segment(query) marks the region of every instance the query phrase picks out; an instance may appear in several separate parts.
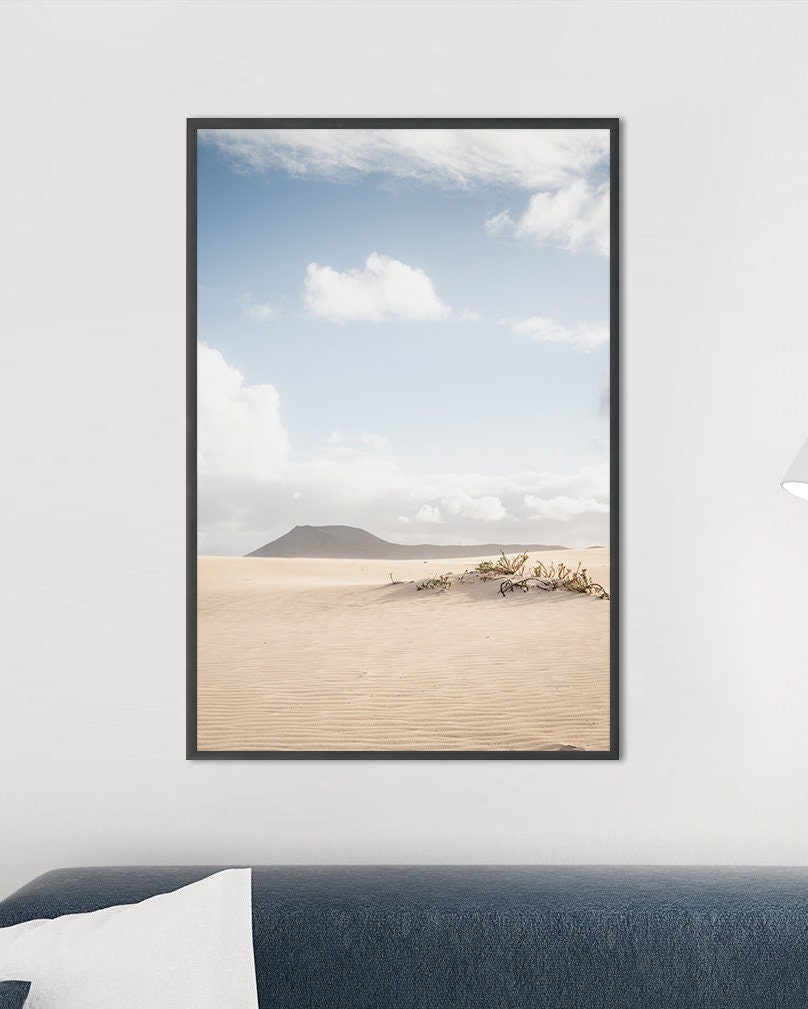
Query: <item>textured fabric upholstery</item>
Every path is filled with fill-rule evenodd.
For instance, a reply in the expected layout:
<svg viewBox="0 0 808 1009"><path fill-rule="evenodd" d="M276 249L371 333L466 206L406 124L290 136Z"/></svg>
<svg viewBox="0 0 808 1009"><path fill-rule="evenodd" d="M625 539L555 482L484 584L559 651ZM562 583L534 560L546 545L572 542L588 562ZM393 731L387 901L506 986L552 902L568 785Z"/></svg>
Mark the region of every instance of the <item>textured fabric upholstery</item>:
<svg viewBox="0 0 808 1009"><path fill-rule="evenodd" d="M21 1009L25 1004L30 988L30 982L17 980L0 980L0 1009Z"/></svg>
<svg viewBox="0 0 808 1009"><path fill-rule="evenodd" d="M256 867L253 872L253 928L261 1009L664 1009L804 1009L808 1004L808 869L585 867ZM44 874L0 904L0 927L37 917L49 917L134 901L187 884L223 867L165 868L72 868Z"/></svg>

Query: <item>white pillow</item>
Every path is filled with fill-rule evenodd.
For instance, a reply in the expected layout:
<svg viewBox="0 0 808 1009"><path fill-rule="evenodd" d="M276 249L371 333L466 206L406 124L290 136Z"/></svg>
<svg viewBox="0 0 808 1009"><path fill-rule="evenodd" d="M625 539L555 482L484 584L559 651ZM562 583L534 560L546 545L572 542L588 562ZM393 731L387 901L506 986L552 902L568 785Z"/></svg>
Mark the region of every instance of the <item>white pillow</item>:
<svg viewBox="0 0 808 1009"><path fill-rule="evenodd" d="M252 939L251 869L223 871L171 893L158 895L141 902L47 920L30 921L0 930L0 979L20 979L33 981L25 1009L253 1009L258 1007Z"/></svg>

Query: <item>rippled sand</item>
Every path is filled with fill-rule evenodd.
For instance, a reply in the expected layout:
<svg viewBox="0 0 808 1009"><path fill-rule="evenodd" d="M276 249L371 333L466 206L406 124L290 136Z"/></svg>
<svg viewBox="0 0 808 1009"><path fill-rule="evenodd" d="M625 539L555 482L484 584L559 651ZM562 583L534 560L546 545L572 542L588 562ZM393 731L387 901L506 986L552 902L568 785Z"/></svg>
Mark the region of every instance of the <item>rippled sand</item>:
<svg viewBox="0 0 808 1009"><path fill-rule="evenodd" d="M496 583L456 584L447 592L416 591L413 582L448 571L461 573L482 558L402 561L207 557L199 559L198 626L198 745L200 750L548 750L570 747L605 751L609 745L609 602L570 593L529 592L500 597ZM596 549L530 556L574 565L580 560L608 588L608 550ZM390 572L405 584L391 585Z"/></svg>

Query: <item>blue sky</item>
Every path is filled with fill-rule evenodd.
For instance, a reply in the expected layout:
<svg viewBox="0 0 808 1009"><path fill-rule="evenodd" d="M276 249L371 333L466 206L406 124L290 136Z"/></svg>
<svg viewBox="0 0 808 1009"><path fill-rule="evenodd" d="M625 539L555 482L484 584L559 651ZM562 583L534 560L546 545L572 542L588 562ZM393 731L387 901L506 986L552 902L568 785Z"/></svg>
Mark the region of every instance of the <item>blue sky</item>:
<svg viewBox="0 0 808 1009"><path fill-rule="evenodd" d="M300 524L352 523L399 542L608 542L608 416L604 407L608 368L608 131L250 131L202 131L198 159L199 408L199 529L201 553L244 553Z"/></svg>

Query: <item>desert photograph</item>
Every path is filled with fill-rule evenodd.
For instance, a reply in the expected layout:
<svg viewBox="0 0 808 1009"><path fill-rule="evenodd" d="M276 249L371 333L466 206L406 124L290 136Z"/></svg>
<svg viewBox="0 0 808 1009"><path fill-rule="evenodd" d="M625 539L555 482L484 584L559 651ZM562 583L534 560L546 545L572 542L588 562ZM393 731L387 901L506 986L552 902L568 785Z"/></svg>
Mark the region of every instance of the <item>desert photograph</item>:
<svg viewBox="0 0 808 1009"><path fill-rule="evenodd" d="M529 125L518 129L275 127L258 120L255 126L200 128L197 133L196 289L196 605L193 732L197 755L606 755L613 747L611 523L610 298L610 129Z"/></svg>

